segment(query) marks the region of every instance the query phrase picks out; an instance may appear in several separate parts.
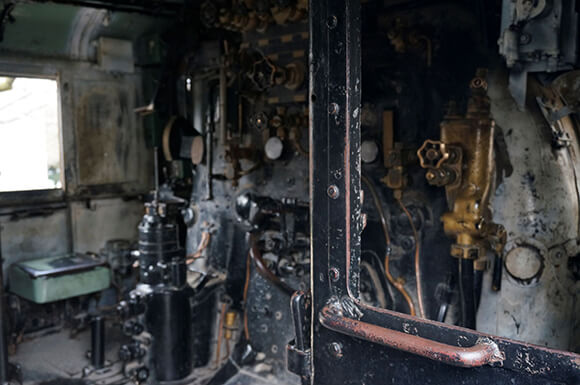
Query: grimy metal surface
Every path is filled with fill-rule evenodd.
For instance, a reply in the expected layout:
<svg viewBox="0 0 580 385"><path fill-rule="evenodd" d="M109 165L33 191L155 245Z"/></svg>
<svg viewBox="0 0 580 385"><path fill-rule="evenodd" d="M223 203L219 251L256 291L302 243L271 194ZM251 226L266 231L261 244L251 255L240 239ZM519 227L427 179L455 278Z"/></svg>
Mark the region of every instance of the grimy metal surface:
<svg viewBox="0 0 580 385"><path fill-rule="evenodd" d="M358 278L362 224L360 178L360 106L361 84L360 49L360 2L356 0L310 1L310 125L310 170L312 274L312 383L317 385L332 384L495 384L580 384L580 355L539 347L382 309L368 307L358 301ZM386 337L393 331L410 336L408 342L398 333L405 347L417 342L416 337L455 347L459 353L464 348L470 349L483 340L494 343L498 349L486 365L467 368L461 367L461 354L421 356L411 349L401 349L401 345L384 346L375 342L386 342ZM333 326L333 321L342 321L342 327ZM424 351L426 347L416 346Z"/></svg>

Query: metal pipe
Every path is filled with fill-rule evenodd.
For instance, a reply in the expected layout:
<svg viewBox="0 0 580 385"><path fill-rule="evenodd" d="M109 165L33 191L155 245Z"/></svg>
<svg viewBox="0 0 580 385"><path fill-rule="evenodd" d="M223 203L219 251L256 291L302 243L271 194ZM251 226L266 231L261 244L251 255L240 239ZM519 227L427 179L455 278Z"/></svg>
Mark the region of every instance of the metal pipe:
<svg viewBox="0 0 580 385"><path fill-rule="evenodd" d="M419 313L422 318L426 318L425 313L423 301L422 286L422 278L420 264L420 241L418 233L414 224L413 218L401 199L397 199L398 202L401 208L407 217L409 221L410 226L412 230L415 242L414 263L416 280L417 298L418 305L419 309Z"/></svg>
<svg viewBox="0 0 580 385"><path fill-rule="evenodd" d="M269 281L285 293L291 296L296 291L269 270L261 256L261 254L256 242L252 240L252 244L250 250L250 255L255 264L256 269L261 276Z"/></svg>
<svg viewBox="0 0 580 385"><path fill-rule="evenodd" d="M105 319L102 315L97 315L92 318L91 323L91 364L95 369L99 369L103 368L105 361Z"/></svg>
<svg viewBox="0 0 580 385"><path fill-rule="evenodd" d="M214 101L213 96L211 98L211 103L209 104L207 117L206 122L207 126L206 130L206 177L207 181L206 200L213 200L213 138L215 127L215 123L213 111ZM214 95L213 91L211 95Z"/></svg>
<svg viewBox="0 0 580 385"><path fill-rule="evenodd" d="M226 74L225 65L226 64L222 63L219 73L219 106L220 110L219 115L219 130L218 134L219 138L219 144L224 145L226 141L227 121L226 123L227 107L227 79Z"/></svg>
<svg viewBox="0 0 580 385"><path fill-rule="evenodd" d="M482 293L483 281L483 276L484 272L481 270L475 270L474 273L474 279L473 283L474 287L474 303L475 313L479 307L480 302Z"/></svg>
<svg viewBox="0 0 580 385"><path fill-rule="evenodd" d="M492 280L492 290L495 291L499 291L501 288L502 271L503 269L502 263L502 259L500 255L496 255L494 258L494 262Z"/></svg>
<svg viewBox="0 0 580 385"><path fill-rule="evenodd" d="M154 197L155 203L157 203L159 199L159 168L158 151L158 147L154 147L153 149L154 159L154 189L155 187L154 193Z"/></svg>
<svg viewBox="0 0 580 385"><path fill-rule="evenodd" d="M483 366L503 361L505 358L494 341L487 338L480 339L473 347L461 347L449 345L414 335L409 334L371 324L346 317L333 305L326 305L318 316L322 325L334 331L367 341L371 342L440 362L455 366L470 368Z"/></svg>
<svg viewBox="0 0 580 385"><path fill-rule="evenodd" d="M380 219L383 232L385 238L386 248L384 263L385 274L389 283L395 287L401 294L405 300L409 308L409 313L412 315L416 315L414 304L409 294L405 288L401 278L394 278L391 273L389 264L390 260L391 247L390 244L390 239L386 217L385 217L383 208L377 193L371 181L365 176L361 174L361 180L368 188L370 192L378 214Z"/></svg>
<svg viewBox="0 0 580 385"><path fill-rule="evenodd" d="M0 385L8 383L9 380L8 375L8 369L9 365L8 358L8 342L7 333L5 322L5 317L7 313L6 305L5 300L4 285L3 274L3 261L1 247L1 239L0 241Z"/></svg>
<svg viewBox="0 0 580 385"><path fill-rule="evenodd" d="M459 272L459 289L462 320L462 326L472 329L475 329L476 323L475 296L473 260L467 259L460 259L458 264Z"/></svg>

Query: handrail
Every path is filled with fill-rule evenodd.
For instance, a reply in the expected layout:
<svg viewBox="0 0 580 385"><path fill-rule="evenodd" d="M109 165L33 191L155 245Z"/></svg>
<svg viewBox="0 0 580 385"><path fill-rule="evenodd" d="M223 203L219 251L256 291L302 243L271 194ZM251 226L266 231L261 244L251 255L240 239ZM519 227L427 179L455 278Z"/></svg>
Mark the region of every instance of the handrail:
<svg viewBox="0 0 580 385"><path fill-rule="evenodd" d="M405 333L360 321L344 316L339 308L335 305L326 305L322 310L319 316L321 324L334 331L367 341L383 345L398 350L403 351L455 366L470 368L493 364L504 361L505 357L495 342L488 338L480 338L474 346L468 347L460 347L442 343L414 335Z"/></svg>

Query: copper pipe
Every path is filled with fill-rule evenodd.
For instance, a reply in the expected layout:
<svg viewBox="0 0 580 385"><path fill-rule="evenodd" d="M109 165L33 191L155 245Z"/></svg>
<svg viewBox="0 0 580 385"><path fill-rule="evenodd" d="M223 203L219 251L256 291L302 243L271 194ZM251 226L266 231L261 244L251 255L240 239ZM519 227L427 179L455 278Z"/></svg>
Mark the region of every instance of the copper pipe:
<svg viewBox="0 0 580 385"><path fill-rule="evenodd" d="M417 292L417 300L419 309L419 313L422 318L426 318L424 308L422 292L422 279L420 265L420 242L418 234L411 215L406 207L402 201L403 200L398 199L398 202L401 208L406 215L408 219L413 232L413 234L415 241L415 251L414 258L415 272Z"/></svg>
<svg viewBox="0 0 580 385"><path fill-rule="evenodd" d="M296 291L269 270L262 258L261 253L255 240L252 236L251 244L250 255L256 266L256 269L261 276L269 281L285 293L291 295Z"/></svg>
<svg viewBox="0 0 580 385"><path fill-rule="evenodd" d="M202 234L201 238L200 243L195 253L187 255L186 256L186 264L190 264L202 256L202 252L208 247L211 236L210 232L204 231Z"/></svg>
<svg viewBox="0 0 580 385"><path fill-rule="evenodd" d="M388 280L402 295L408 305L410 315L415 316L416 314L415 308L411 297L404 287L404 282L402 278L394 278L390 272L389 264L390 250L390 239L387 222L380 200L376 191L372 184L365 175L361 175L361 179L368 187L379 215L386 243L386 249L384 263L385 274Z"/></svg>
<svg viewBox="0 0 580 385"><path fill-rule="evenodd" d="M493 341L487 338L481 339L472 347L461 347L449 345L421 337L405 333L356 320L343 316L337 308L331 305L326 305L318 316L322 325L334 331L367 341L378 344L440 362L455 366L470 368L493 364L505 360L504 355Z"/></svg>

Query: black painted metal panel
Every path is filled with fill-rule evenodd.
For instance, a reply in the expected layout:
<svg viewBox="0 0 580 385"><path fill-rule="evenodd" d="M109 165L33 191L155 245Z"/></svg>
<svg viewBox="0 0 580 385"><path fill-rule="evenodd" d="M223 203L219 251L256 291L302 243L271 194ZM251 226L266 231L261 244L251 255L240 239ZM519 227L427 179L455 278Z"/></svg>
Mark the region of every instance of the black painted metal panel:
<svg viewBox="0 0 580 385"><path fill-rule="evenodd" d="M312 283L312 383L317 385L332 384L553 384L580 384L580 356L572 353L562 352L487 335L470 330L379 309L368 308L357 301L360 251L360 238L362 227L360 177L360 48L360 2L356 0L312 0L310 6L310 164ZM499 349L502 359L492 364L473 368L462 368L374 343L331 330L321 324L319 320L321 311L328 303L344 317L393 330L458 347L469 347L484 339L488 339ZM357 335L361 330L352 330L351 335Z"/></svg>

